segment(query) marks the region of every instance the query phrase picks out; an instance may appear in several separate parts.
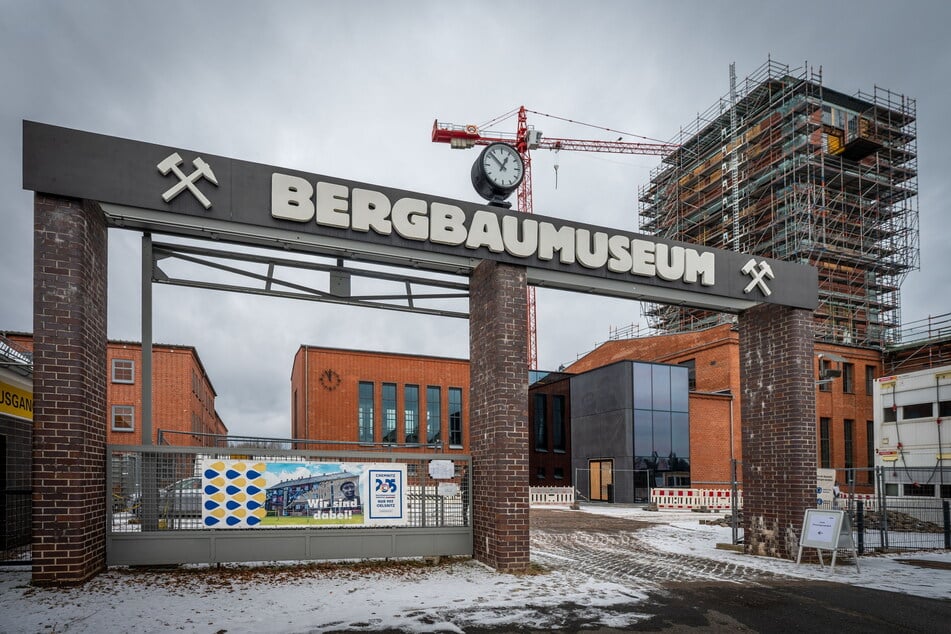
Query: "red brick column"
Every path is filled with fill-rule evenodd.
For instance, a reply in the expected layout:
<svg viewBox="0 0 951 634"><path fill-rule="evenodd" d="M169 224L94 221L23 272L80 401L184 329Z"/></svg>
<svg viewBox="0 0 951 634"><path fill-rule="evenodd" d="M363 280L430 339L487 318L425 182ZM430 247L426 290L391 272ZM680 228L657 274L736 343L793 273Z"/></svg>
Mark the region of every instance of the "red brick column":
<svg viewBox="0 0 951 634"><path fill-rule="evenodd" d="M80 200L37 194L35 200L34 267L34 371L33 502L32 582L41 585L79 583L100 572L105 566L106 313L107 309L107 229L100 210Z"/></svg>
<svg viewBox="0 0 951 634"><path fill-rule="evenodd" d="M812 311L763 304L742 313L739 318L743 470L743 520L745 549L747 553L795 559L798 551L798 543L805 509L815 507L817 467L815 385L813 360L814 324Z"/></svg>
<svg viewBox="0 0 951 634"><path fill-rule="evenodd" d="M521 571L529 566L528 398L526 273L524 268L484 260L475 270L470 281L470 440L473 465L473 526L475 558L503 572Z"/></svg>

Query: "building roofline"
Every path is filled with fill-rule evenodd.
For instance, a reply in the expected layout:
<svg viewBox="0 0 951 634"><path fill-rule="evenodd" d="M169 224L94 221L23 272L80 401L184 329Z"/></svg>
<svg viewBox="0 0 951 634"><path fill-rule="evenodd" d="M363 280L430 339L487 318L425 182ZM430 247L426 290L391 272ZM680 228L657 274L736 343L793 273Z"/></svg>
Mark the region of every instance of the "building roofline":
<svg viewBox="0 0 951 634"><path fill-rule="evenodd" d="M350 354L362 354L378 356L385 356L420 359L429 359L443 361L451 361L465 363L470 363L469 359L465 358L431 355L380 351L319 346L308 344L301 344L298 351L319 351L338 352Z"/></svg>

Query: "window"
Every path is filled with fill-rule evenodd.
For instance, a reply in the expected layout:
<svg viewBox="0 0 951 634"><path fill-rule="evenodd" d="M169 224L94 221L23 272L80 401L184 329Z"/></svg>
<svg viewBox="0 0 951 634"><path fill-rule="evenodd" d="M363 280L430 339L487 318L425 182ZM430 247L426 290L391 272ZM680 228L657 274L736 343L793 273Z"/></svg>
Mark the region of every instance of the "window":
<svg viewBox="0 0 951 634"><path fill-rule="evenodd" d="M874 390L874 381L876 377L876 366L867 365L865 368L865 389L867 395L872 395Z"/></svg>
<svg viewBox="0 0 951 634"><path fill-rule="evenodd" d="M928 402L902 406L902 420L922 418L929 418L934 416L933 409L933 403Z"/></svg>
<svg viewBox="0 0 951 634"><path fill-rule="evenodd" d="M854 381L855 375L854 364L850 363L842 363L842 387L844 393L854 393Z"/></svg>
<svg viewBox="0 0 951 634"><path fill-rule="evenodd" d="M553 477L556 479L563 479L564 477L564 471L563 467L554 467L553 472Z"/></svg>
<svg viewBox="0 0 951 634"><path fill-rule="evenodd" d="M537 467L536 472L536 477L540 479L544 479L546 476L546 472L545 467Z"/></svg>
<svg viewBox="0 0 951 634"><path fill-rule="evenodd" d="M848 470L854 469L854 420L850 419L844 419L843 423L844 443L844 467ZM854 482L854 471L847 471L846 476L848 484Z"/></svg>
<svg viewBox="0 0 951 634"><path fill-rule="evenodd" d="M679 365L688 368L688 390L692 391L696 391L696 364L695 359L689 359L679 363Z"/></svg>
<svg viewBox="0 0 951 634"><path fill-rule="evenodd" d="M113 431L130 432L135 431L135 418L134 420L135 408L131 405L112 405L112 423L111 427Z"/></svg>
<svg viewBox="0 0 951 634"><path fill-rule="evenodd" d="M945 499L951 498L951 484L940 484L940 498Z"/></svg>
<svg viewBox="0 0 951 634"><path fill-rule="evenodd" d="M441 388L437 386L428 386L426 393L426 410L427 432L427 443L436 443L440 442L441 420Z"/></svg>
<svg viewBox="0 0 951 634"><path fill-rule="evenodd" d="M951 416L951 401L940 401L938 405L939 412L938 416L943 418Z"/></svg>
<svg viewBox="0 0 951 634"><path fill-rule="evenodd" d="M883 408L883 422L897 422L897 409L893 406L887 406Z"/></svg>
<svg viewBox="0 0 951 634"><path fill-rule="evenodd" d="M820 466L823 468L831 468L831 419L826 417L820 417Z"/></svg>
<svg viewBox="0 0 951 634"><path fill-rule="evenodd" d="M404 407L405 443L414 444L419 442L419 387L415 385L406 385L404 388Z"/></svg>
<svg viewBox="0 0 951 634"><path fill-rule="evenodd" d="M112 364L112 382L130 384L134 383L134 361L126 359L113 359Z"/></svg>
<svg viewBox="0 0 951 634"><path fill-rule="evenodd" d="M925 484L907 483L903 485L903 495L913 497L935 497L935 485L931 484Z"/></svg>
<svg viewBox="0 0 951 634"><path fill-rule="evenodd" d="M534 401L534 430L535 440L534 447L536 451L547 451L548 446L547 435L547 394L536 393Z"/></svg>
<svg viewBox="0 0 951 634"><path fill-rule="evenodd" d="M874 421L866 421L866 441L867 463L867 484L874 484L874 473L873 468L875 463L874 436Z"/></svg>
<svg viewBox="0 0 951 634"><path fill-rule="evenodd" d="M449 438L451 447L463 447L463 408L462 389L449 387L448 390Z"/></svg>
<svg viewBox="0 0 951 634"><path fill-rule="evenodd" d="M565 418L565 395L552 395L552 439L554 451L566 451L567 445L566 439Z"/></svg>
<svg viewBox="0 0 951 634"><path fill-rule="evenodd" d="M358 422L359 442L368 443L374 442L374 384L367 382L359 382Z"/></svg>
<svg viewBox="0 0 951 634"><path fill-rule="evenodd" d="M382 441L388 443L397 443L397 388L396 384L388 383L382 384L382 435L383 433Z"/></svg>

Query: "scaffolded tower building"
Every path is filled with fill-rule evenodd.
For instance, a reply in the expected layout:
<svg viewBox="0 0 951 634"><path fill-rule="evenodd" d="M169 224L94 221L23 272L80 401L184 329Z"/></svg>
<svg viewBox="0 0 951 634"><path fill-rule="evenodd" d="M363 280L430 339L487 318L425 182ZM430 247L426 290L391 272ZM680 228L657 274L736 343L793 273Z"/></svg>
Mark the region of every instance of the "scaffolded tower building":
<svg viewBox="0 0 951 634"><path fill-rule="evenodd" d="M916 105L913 99L879 88L851 96L823 87L821 73L805 66L796 70L770 60L738 85L731 65L730 92L678 134L680 148L665 158L639 193L640 230L663 237L766 257L811 264L819 269L819 305L815 314L818 340L875 347L895 342L900 324L900 285L906 275L919 266L917 188ZM650 304L645 311L652 328L670 333L707 327L723 320L725 316L693 308Z"/></svg>

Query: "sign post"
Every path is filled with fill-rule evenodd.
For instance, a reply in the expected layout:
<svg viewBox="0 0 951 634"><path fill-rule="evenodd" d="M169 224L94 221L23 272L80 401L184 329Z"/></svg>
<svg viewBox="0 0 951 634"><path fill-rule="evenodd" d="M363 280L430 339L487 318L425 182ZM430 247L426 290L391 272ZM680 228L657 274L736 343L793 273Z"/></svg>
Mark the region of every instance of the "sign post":
<svg viewBox="0 0 951 634"><path fill-rule="evenodd" d="M851 552L856 564L857 571L859 569L858 556L852 536L851 520L848 514L841 510L807 509L805 513L796 563L800 564L803 549L807 547L816 548L820 563L824 566L822 551L827 550L832 552L831 571L834 572L837 551L844 550Z"/></svg>

